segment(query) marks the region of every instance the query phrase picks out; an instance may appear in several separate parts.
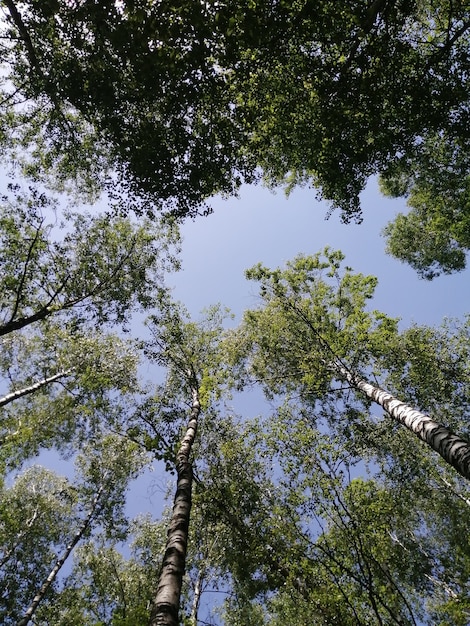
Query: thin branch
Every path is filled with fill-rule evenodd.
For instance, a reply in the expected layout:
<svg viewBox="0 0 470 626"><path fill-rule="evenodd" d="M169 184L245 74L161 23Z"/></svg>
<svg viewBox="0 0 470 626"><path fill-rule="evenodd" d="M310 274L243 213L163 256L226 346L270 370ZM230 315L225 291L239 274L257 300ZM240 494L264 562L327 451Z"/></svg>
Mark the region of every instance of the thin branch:
<svg viewBox="0 0 470 626"><path fill-rule="evenodd" d="M454 599L458 600L459 598L458 594L446 583L429 574L424 573L425 578L427 578L434 585L440 587L445 590L448 595ZM397 543L404 550L408 552L410 551L400 540L395 533L389 532L389 535L393 542ZM425 552L420 544L416 540L413 535L413 541L416 546L421 553L427 558L430 556Z"/></svg>
<svg viewBox="0 0 470 626"><path fill-rule="evenodd" d="M15 320L11 320L0 327L0 337L23 328L37 321L41 321L56 312L70 308L79 302L80 300L71 301L61 304L63 305L55 310L52 306L55 300L64 288L70 277L71 276L67 276L46 304L41 306L37 312L27 316Z"/></svg>
<svg viewBox="0 0 470 626"><path fill-rule="evenodd" d="M50 299L46 304L41 306L37 312L27 316L15 320L11 320L0 327L0 337L17 330L19 330L37 321L41 321L53 314L60 311L64 311L70 309L79 304L103 290L116 279L118 273L122 268L124 263L132 254L134 247L134 241L130 251L122 257L111 273L105 280L101 281L94 287L90 289L84 294L73 299L63 301L57 308L53 307L54 302L64 289L71 277L68 273L54 293L50 295Z"/></svg>
<svg viewBox="0 0 470 626"><path fill-rule="evenodd" d="M460 37L464 35L470 28L470 21L465 21L462 25L453 35L452 37L448 37L445 44L439 47L437 51L432 55L430 57L425 67L425 71L429 70L434 62L442 57L446 53L450 51L452 47Z"/></svg>
<svg viewBox="0 0 470 626"><path fill-rule="evenodd" d="M21 540L27 532L27 529L31 528L38 516L38 511L36 508L31 518L25 524L26 528L21 531L17 533L16 540L13 546L5 553L0 562L0 569L6 564L13 554L15 550L18 546Z"/></svg>
<svg viewBox="0 0 470 626"><path fill-rule="evenodd" d="M11 93L6 96L3 100L0 100L0 106L2 106L14 98L21 90L21 89L25 87L27 83L25 81ZM29 100L29 97L22 101L25 102ZM18 102L14 103L18 105Z"/></svg>
<svg viewBox="0 0 470 626"><path fill-rule="evenodd" d="M10 322L15 319L20 304L24 286L28 270L33 254L34 249L39 239L41 232L41 228L44 222L44 217L38 225L34 236L29 247L24 265L23 271L21 276L19 285L16 293L16 297L14 306L10 318Z"/></svg>
<svg viewBox="0 0 470 626"><path fill-rule="evenodd" d="M346 72L351 66L357 52L361 44L371 32L374 26L375 22L381 11L387 7L389 0L375 0L367 10L367 19L360 32L355 38L347 58L341 67L340 79L344 76Z"/></svg>
<svg viewBox="0 0 470 626"><path fill-rule="evenodd" d="M110 563L113 570L118 583L119 588L120 592L121 600L123 607L123 613L124 611L123 619L127 618L126 617L127 609L126 595L124 587L115 562L114 558L110 557L112 558L107 559Z"/></svg>
<svg viewBox="0 0 470 626"><path fill-rule="evenodd" d="M462 500L466 505L470 507L470 500L464 496L456 490L455 489L449 481L439 474L437 474L437 478L445 485L454 496Z"/></svg>

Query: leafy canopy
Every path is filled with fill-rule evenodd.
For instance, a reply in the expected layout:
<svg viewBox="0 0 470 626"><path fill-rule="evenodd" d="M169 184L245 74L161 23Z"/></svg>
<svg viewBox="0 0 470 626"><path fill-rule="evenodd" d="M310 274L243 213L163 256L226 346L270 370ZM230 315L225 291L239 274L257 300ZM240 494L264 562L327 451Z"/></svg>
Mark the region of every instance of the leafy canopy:
<svg viewBox="0 0 470 626"><path fill-rule="evenodd" d="M241 183L253 181L261 171L269 184L311 184L335 207L340 207L346 220L360 216L359 195L370 175L389 172L402 157L420 160L421 144L438 136L450 147L465 139L468 126L469 11L466 2L424 2L378 0L368 4L358 0L304 0L292 1L250 0L195 2L191 0L71 2L25 0L22 4L7 0L2 59L8 68L5 101L14 119L25 110L16 102L25 99L48 109L48 120L43 144L51 165L61 158L56 151L60 141L77 154L77 172L86 172L92 144L96 146L105 168L115 168L124 187L182 215L198 213L212 193L234 194ZM71 173L75 166L69 161L65 168ZM14 126L27 122L23 115ZM96 172L92 159L88 169Z"/></svg>

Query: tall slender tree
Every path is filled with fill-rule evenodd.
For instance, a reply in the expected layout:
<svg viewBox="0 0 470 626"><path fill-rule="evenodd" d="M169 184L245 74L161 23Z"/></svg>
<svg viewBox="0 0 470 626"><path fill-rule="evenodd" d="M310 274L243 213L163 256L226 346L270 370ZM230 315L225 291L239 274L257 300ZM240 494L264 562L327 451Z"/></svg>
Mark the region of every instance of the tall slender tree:
<svg viewBox="0 0 470 626"><path fill-rule="evenodd" d="M209 406L212 394L219 393L223 378L223 369L218 352L218 348L222 333L223 314L217 307L209 310L205 321L198 325L188 320L186 312L178 305L172 302L166 294L162 294L159 313L151 317L149 321L152 337L145 347L145 352L150 359L167 368L166 383L164 387L165 403L174 422L173 427L180 425L187 412L183 407L187 405L189 409L189 416L173 460L177 480L172 513L169 523L166 546L157 586L153 600L150 621L152 625L177 625L179 621L180 600L186 561L193 486L193 448L195 443L201 411Z"/></svg>
<svg viewBox="0 0 470 626"><path fill-rule="evenodd" d="M105 529L109 536L119 536L126 521L123 511L127 486L148 460L147 456L133 444L118 437L105 436L99 441L91 442L76 459L77 475L73 481L57 476L41 467L34 467L24 474L2 498L2 520L4 526L16 525L20 528L11 544L10 531L3 537L2 606L4 624L28 624L46 597L54 595L58 574L78 543L88 536L92 529L98 527ZM28 511L27 524L21 514L21 510Z"/></svg>
<svg viewBox="0 0 470 626"><path fill-rule="evenodd" d="M360 372L375 371L389 344L393 348L397 334L396 321L376 311L369 312L365 309L366 301L372 297L376 281L372 278L353 273L349 267L341 274L339 269L344 255L327 250L323 261L318 254L314 257L298 257L284 270L269 270L259 265L247 272L248 278L259 281L261 296L266 305L256 311L247 312L245 319L245 332L251 352L247 356L254 377L260 376L267 389L277 392L296 388L313 402L329 390L337 397L341 392L336 383L346 382L350 388L360 391L383 408L390 416L413 432L466 478L470 478L470 444L465 438L455 435L451 429L401 401L378 386L368 383Z"/></svg>

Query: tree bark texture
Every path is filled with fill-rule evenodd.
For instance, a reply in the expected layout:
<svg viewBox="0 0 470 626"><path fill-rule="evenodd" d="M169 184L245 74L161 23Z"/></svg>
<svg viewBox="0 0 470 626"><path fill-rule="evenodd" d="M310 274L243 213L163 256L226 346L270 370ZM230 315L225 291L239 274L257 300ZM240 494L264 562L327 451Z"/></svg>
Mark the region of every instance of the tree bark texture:
<svg viewBox="0 0 470 626"><path fill-rule="evenodd" d="M454 434L451 430L435 421L427 415L413 408L382 389L371 384L345 369L338 364L334 369L354 387L360 390L369 398L381 406L394 420L403 425L411 431L421 440L427 444L442 457L445 461L456 469L465 479L470 479L470 446L469 442Z"/></svg>
<svg viewBox="0 0 470 626"><path fill-rule="evenodd" d="M0 407L4 406L15 400L19 398L33 393L39 389L58 380L67 376L71 373L71 370L65 370L67 371L62 371L49 377L43 379L27 387L12 392L0 398Z"/></svg>
<svg viewBox="0 0 470 626"><path fill-rule="evenodd" d="M193 600L191 609L190 622L191 626L197 626L198 620L198 614L201 596L203 589L204 574L204 570L202 568L198 574L195 585L194 590Z"/></svg>
<svg viewBox="0 0 470 626"><path fill-rule="evenodd" d="M200 410L198 387L194 384L191 389L192 395L192 401L191 412L185 435L182 440L176 459L177 479L177 484L172 515L168 529L166 546L150 617L150 626L178 626L179 605L187 551L189 524L192 499L192 483L193 479L192 464L189 459L196 435Z"/></svg>

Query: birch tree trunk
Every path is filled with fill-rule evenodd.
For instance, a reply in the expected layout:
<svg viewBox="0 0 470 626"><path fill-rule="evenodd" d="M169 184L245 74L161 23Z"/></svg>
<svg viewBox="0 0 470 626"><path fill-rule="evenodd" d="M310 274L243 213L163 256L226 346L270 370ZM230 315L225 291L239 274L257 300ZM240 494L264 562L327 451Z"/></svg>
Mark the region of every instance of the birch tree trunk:
<svg viewBox="0 0 470 626"><path fill-rule="evenodd" d="M197 626L198 618L198 614L201 597L204 578L204 571L205 570L201 569L198 574L195 585L194 589L194 593L189 622L191 626Z"/></svg>
<svg viewBox="0 0 470 626"><path fill-rule="evenodd" d="M196 436L199 416L201 411L197 383L193 380L191 387L192 399L191 412L185 435L182 440L176 459L177 479L177 484L172 515L168 529L166 546L156 591L152 606L150 621L150 626L178 626L179 622L178 617L183 576L185 571L190 514L192 501L192 490L193 474L190 459L191 450Z"/></svg>
<svg viewBox="0 0 470 626"><path fill-rule="evenodd" d="M27 626L45 595L57 576L60 570L77 544L81 539L88 528L96 512L100 500L104 490L104 484L102 484L94 497L91 508L88 514L61 556L56 563L36 595L22 618L18 621L17 626Z"/></svg>
<svg viewBox="0 0 470 626"><path fill-rule="evenodd" d="M470 480L470 443L451 432L452 431L435 421L427 415L402 402L386 391L367 382L337 363L333 368L355 388L360 390L369 398L381 406L394 420L403 425L415 434L419 439L427 444L443 458L446 462L452 466L464 477Z"/></svg>

